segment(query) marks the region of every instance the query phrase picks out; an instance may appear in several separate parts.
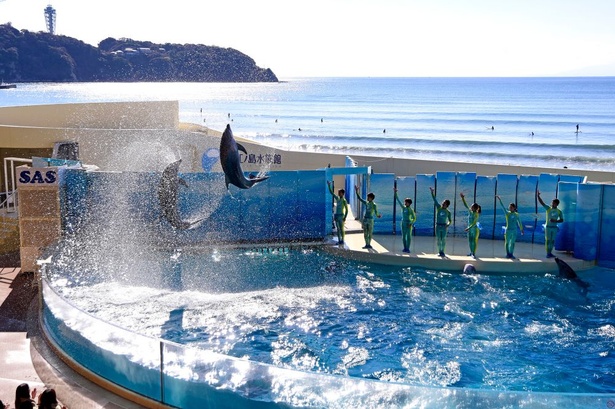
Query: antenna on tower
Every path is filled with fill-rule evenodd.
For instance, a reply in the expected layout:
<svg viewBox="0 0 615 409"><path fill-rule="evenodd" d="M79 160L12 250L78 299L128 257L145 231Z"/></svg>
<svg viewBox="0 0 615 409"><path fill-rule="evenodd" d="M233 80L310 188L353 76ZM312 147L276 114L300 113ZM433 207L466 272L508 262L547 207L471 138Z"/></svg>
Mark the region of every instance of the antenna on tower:
<svg viewBox="0 0 615 409"><path fill-rule="evenodd" d="M50 34L55 34L56 22L56 10L50 5L48 5L44 10L46 24L47 30Z"/></svg>

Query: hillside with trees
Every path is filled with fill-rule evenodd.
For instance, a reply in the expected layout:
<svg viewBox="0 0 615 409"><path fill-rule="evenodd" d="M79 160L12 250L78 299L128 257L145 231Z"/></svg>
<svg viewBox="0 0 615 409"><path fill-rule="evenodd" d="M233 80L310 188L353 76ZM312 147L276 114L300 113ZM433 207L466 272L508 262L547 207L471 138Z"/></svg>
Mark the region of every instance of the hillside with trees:
<svg viewBox="0 0 615 409"><path fill-rule="evenodd" d="M157 44L147 41L108 38L102 41L95 47L73 38L42 32L37 33L15 29L9 24L2 24L0 28L0 78L7 82L209 82L278 82L277 76L269 69L259 68L252 58L234 49L212 46L188 44Z"/></svg>

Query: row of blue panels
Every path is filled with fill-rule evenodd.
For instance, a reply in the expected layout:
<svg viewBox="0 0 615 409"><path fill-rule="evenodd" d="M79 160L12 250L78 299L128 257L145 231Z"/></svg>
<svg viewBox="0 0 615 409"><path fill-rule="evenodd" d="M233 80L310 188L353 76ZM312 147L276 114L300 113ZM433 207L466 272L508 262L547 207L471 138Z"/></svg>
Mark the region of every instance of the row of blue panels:
<svg viewBox="0 0 615 409"><path fill-rule="evenodd" d="M417 217L414 231L417 236L434 236L435 208L429 187L434 188L438 202L449 199L453 222L448 234L465 235L464 230L467 226L468 212L461 200L460 193L464 193L468 206L475 202L481 206L482 212L480 216L481 238L504 239L505 213L495 196L500 195L505 208L511 203L516 203L525 234L517 236L518 241L545 244L544 226L546 219L546 211L536 198L539 190L543 200L548 206L555 197L560 200L559 207L564 215L564 223L560 224L555 246L556 250L573 252L575 257L586 260L597 260L599 265L615 268L615 185L587 184L583 177L551 174L529 175L500 174L496 176L481 176L474 173L438 172L437 174L398 178L391 174L372 174L363 184L365 192L370 191L376 195L376 202L383 217L375 221L375 232L383 234L400 234L401 209L394 199L394 190L396 185L401 200L411 198ZM358 215L362 210L359 203L353 202L353 208Z"/></svg>
<svg viewBox="0 0 615 409"><path fill-rule="evenodd" d="M178 186L177 208L181 219L189 222L201 220L188 230L176 230L163 218L158 196L159 173L129 172L116 173L102 172L86 172L68 169L60 173L62 210L64 227L67 232L76 234L91 226L99 226L120 221L135 224L149 230L151 234L181 243L196 243L206 241L237 242L248 241L322 239L326 233L324 210L330 197L326 190L325 171L301 171L271 172L270 179L247 190L239 190L232 186L227 192L223 173L192 173L180 175L188 186Z"/></svg>
<svg viewBox="0 0 615 409"><path fill-rule="evenodd" d="M226 191L223 173L191 173L181 175L189 187L179 186L177 206L182 219L187 221L202 220L191 229L176 231L163 219L158 200L159 173L147 172L88 172L63 168L60 173L62 209L64 228L70 233L78 233L83 227L125 220L142 226L155 235L182 243L196 243L204 241L253 241L321 239L332 232L332 200L325 182L331 179L334 170L294 171L270 172L270 179L246 191L232 187ZM360 186L363 198L369 190L374 193L382 218L375 221L375 232L390 234L400 232L401 209L394 199L394 186L398 188L400 199L411 198L417 215L415 235L434 235L435 206L430 193L430 186L435 189L438 202L450 199L453 224L450 229L451 234L462 235L467 224L467 212L458 194L464 192L469 204L476 202L482 206L481 220L481 238L503 239L504 212L494 197L500 195L505 206L512 202L517 204L525 232L518 240L544 244L545 211L537 202L536 191L540 190L547 205L557 196L566 221L561 224L556 244L556 250L574 251L576 257L590 260L599 259L615 263L615 253L612 249L615 222L614 187L609 185L584 184L581 177L547 174L482 176L471 173L439 172L433 175L398 178L391 174L370 174L368 169L344 170L346 194L355 216L362 214L360 204L354 196L354 185Z"/></svg>
<svg viewBox="0 0 615 409"><path fill-rule="evenodd" d="M544 243L544 232L542 227L546 218L546 212L538 202L536 192L540 190L543 200L548 204L558 195L558 183L564 178L557 175L545 174L539 176L502 174L495 176L480 176L472 173L439 172L435 175L417 175L413 177L396 178L393 174L372 174L367 189L376 194L376 201L383 216L376 221L375 230L380 233L400 232L399 224L401 209L394 199L394 188L397 187L400 199L409 198L413 201L413 207L417 215L415 226L415 235L434 235L435 206L429 189L434 187L438 204L447 198L451 203L449 209L452 214L453 223L449 229L449 234L462 235L467 226L468 212L461 200L460 193L464 193L468 206L475 202L479 204L482 210L480 218L481 230L481 237L492 239L504 239L505 213L496 198L498 194L507 209L509 203L516 203L525 232L525 236L519 236L519 240L531 242ZM566 213L565 203L561 203L560 208ZM580 182L583 178L577 177L573 182Z"/></svg>

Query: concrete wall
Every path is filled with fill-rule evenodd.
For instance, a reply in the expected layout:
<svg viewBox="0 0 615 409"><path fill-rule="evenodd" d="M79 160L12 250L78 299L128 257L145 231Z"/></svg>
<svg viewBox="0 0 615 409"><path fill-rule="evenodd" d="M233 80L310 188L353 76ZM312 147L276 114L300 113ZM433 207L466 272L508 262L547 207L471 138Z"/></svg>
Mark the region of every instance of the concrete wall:
<svg viewBox="0 0 615 409"><path fill-rule="evenodd" d="M178 124L178 101L156 101L88 104L66 104L56 105L0 108L0 148L52 148L55 141L74 141L79 143L81 161L109 171L144 170L161 171L169 163L181 157L183 161L181 172L220 171L221 167L217 160L220 132L189 124ZM455 172L472 172L480 175L493 176L499 174L535 175L549 173L578 175L580 171L565 169L516 167L508 165L494 165L358 156L352 156L359 166L371 166L376 173L387 173L399 176L410 176L448 171ZM304 169L309 170L345 166L346 155L283 151L237 138L248 150L248 157L244 157L243 169L248 172ZM583 171L583 175L591 181L610 183L615 182L615 174L611 172Z"/></svg>
<svg viewBox="0 0 615 409"><path fill-rule="evenodd" d="M6 107L0 109L0 124L19 127L66 128L115 129L177 129L179 122L179 106L178 101L157 101L153 102L146 101L142 102L121 102L57 104L30 106Z"/></svg>

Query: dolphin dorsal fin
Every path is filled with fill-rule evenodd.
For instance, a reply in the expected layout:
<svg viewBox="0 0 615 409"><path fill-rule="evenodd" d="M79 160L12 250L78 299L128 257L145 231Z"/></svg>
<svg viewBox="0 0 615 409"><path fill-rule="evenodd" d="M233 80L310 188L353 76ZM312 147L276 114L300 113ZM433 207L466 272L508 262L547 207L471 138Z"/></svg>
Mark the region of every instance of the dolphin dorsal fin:
<svg viewBox="0 0 615 409"><path fill-rule="evenodd" d="M239 143L237 143L237 149L241 151L247 155L247 151L244 146Z"/></svg>

